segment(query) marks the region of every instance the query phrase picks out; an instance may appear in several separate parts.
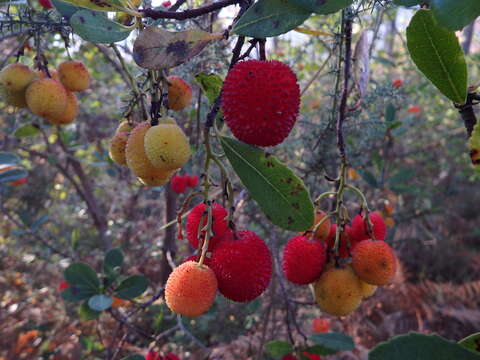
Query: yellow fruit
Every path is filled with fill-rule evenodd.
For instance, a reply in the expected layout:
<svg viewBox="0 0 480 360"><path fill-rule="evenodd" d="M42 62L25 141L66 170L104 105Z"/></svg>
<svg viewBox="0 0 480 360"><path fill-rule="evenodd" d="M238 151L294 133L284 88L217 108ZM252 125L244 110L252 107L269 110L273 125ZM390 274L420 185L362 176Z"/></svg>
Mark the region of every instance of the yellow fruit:
<svg viewBox="0 0 480 360"><path fill-rule="evenodd" d="M193 261L187 261L179 266L170 274L165 287L165 300L168 307L175 313L190 317L196 317L208 311L214 302L218 287L218 283L214 273L207 265L200 265Z"/></svg>
<svg viewBox="0 0 480 360"><path fill-rule="evenodd" d="M189 84L179 77L175 76L168 76L167 80L169 84L168 91L168 107L173 110L181 110L188 106L191 101L192 97L192 90Z"/></svg>
<svg viewBox="0 0 480 360"><path fill-rule="evenodd" d="M25 90L30 83L34 80L36 76L34 72L27 66L23 64L19 63L12 63L5 67L0 73L0 84L4 86L6 90L11 91L17 92Z"/></svg>
<svg viewBox="0 0 480 360"><path fill-rule="evenodd" d="M67 104L64 111L58 116L47 117L47 120L51 123L55 125L66 125L72 123L75 119L78 113L78 104L76 96L73 92L66 90L67 98Z"/></svg>
<svg viewBox="0 0 480 360"><path fill-rule="evenodd" d="M116 133L123 132L131 132L132 129L133 131L133 125L131 125L127 120L123 120L118 126L116 130Z"/></svg>
<svg viewBox="0 0 480 360"><path fill-rule="evenodd" d="M376 292L378 286L369 284L359 279L361 290L361 291L363 298L367 298L371 296Z"/></svg>
<svg viewBox="0 0 480 360"><path fill-rule="evenodd" d="M23 108L27 107L27 105L25 97L25 90L19 91L13 91L7 90L4 86L0 86L0 97L4 99L7 105L10 105L19 108Z"/></svg>
<svg viewBox="0 0 480 360"><path fill-rule="evenodd" d="M148 158L155 167L167 170L172 170L180 168L188 161L191 154L190 146L187 138L182 129L178 126L174 124L160 124L150 128L146 133L145 138L145 151Z"/></svg>
<svg viewBox="0 0 480 360"><path fill-rule="evenodd" d="M392 281L396 272L396 257L390 246L384 241L365 240L358 243L355 247L352 253L352 267L359 278L363 281L370 284L380 286L386 285Z"/></svg>
<svg viewBox="0 0 480 360"><path fill-rule="evenodd" d="M62 63L58 67L58 72L60 80L67 89L71 91L82 91L88 89L90 86L90 76L87 69L81 62L77 61L67 61Z"/></svg>
<svg viewBox="0 0 480 360"><path fill-rule="evenodd" d="M46 78L44 79L39 79L32 82L28 87L25 95L27 104L32 113L46 118L55 117L59 117L64 112L67 105L67 92L61 83L53 79Z"/></svg>
<svg viewBox="0 0 480 360"><path fill-rule="evenodd" d="M177 125L177 123L175 119L171 117L161 117L159 120L159 124L172 124Z"/></svg>
<svg viewBox="0 0 480 360"><path fill-rule="evenodd" d="M314 284L316 300L321 310L327 313L338 316L344 316L349 314L355 310L360 304L363 297L359 280L351 268L348 266L343 268L333 267L326 270Z"/></svg>
<svg viewBox="0 0 480 360"><path fill-rule="evenodd" d="M125 154L126 150L126 146L128 139L130 133L123 131L121 132L117 132L113 137L110 142L109 151L110 158L116 163L122 165L126 165L126 158Z"/></svg>
<svg viewBox="0 0 480 360"><path fill-rule="evenodd" d="M322 224L317 230L314 235L314 238L319 241L326 241L327 238L329 234L330 230L331 223L329 219L326 219ZM319 211L315 214L315 218L314 225L311 229L313 232L313 230L318 223L326 216L325 212L321 211Z"/></svg>
<svg viewBox="0 0 480 360"><path fill-rule="evenodd" d="M59 76L57 71L53 69L49 69L50 78L54 79L58 81L59 81ZM35 72L37 77L42 79L45 78L49 78L49 76L47 76L46 72L42 70L36 70L36 72Z"/></svg>
<svg viewBox="0 0 480 360"><path fill-rule="evenodd" d="M175 172L177 170L166 170L164 171L162 170L148 177L140 178L139 179L141 183L147 186L161 186L165 185L169 181L171 177Z"/></svg>

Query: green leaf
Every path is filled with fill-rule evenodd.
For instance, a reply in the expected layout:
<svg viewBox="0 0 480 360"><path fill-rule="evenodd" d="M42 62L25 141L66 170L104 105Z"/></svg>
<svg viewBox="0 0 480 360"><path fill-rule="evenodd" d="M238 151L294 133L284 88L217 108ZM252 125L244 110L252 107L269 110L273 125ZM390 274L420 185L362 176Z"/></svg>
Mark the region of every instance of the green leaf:
<svg viewBox="0 0 480 360"><path fill-rule="evenodd" d="M93 310L88 306L87 302L83 302L79 309L79 316L82 321L86 321L91 320L98 318L101 314L101 312Z"/></svg>
<svg viewBox="0 0 480 360"><path fill-rule="evenodd" d="M375 188L376 188L379 186L377 180L373 174L367 170L359 170L358 172L366 183Z"/></svg>
<svg viewBox="0 0 480 360"><path fill-rule="evenodd" d="M111 297L101 294L99 295L95 295L91 297L88 301L88 306L93 310L101 312L111 307L113 301Z"/></svg>
<svg viewBox="0 0 480 360"><path fill-rule="evenodd" d="M458 342L458 344L470 350L480 354L480 332L479 332L466 337Z"/></svg>
<svg viewBox="0 0 480 360"><path fill-rule="evenodd" d="M392 338L387 342L383 342L375 346L369 353L369 360L406 360L459 360L479 360L479 355L472 352L453 342L447 340L437 335L428 335L416 333L409 333L411 334L397 336Z"/></svg>
<svg viewBox="0 0 480 360"><path fill-rule="evenodd" d="M106 268L110 268L112 269L116 267L121 267L123 263L124 259L123 251L119 248L113 248L106 253L104 261L104 269Z"/></svg>
<svg viewBox="0 0 480 360"><path fill-rule="evenodd" d="M115 296L123 299L130 300L140 295L147 289L148 285L148 280L145 276L141 275L133 275L122 281L119 285L115 290Z"/></svg>
<svg viewBox="0 0 480 360"><path fill-rule="evenodd" d="M418 5L425 2L429 2L428 1L422 0L394 0L394 4L408 7Z"/></svg>
<svg viewBox="0 0 480 360"><path fill-rule="evenodd" d="M64 272L64 278L70 285L75 286L79 288L90 289L91 291L98 292L100 286L100 282L96 273L88 264L81 262L73 263L66 268Z"/></svg>
<svg viewBox="0 0 480 360"><path fill-rule="evenodd" d="M76 228L72 231L71 235L71 239L70 240L72 249L75 250L79 247L78 246L80 238L80 230L77 228Z"/></svg>
<svg viewBox="0 0 480 360"><path fill-rule="evenodd" d="M74 13L70 19L70 24L74 32L87 41L95 43L114 43L126 39L129 35L132 29L110 20L100 12L88 10L81 10Z"/></svg>
<svg viewBox="0 0 480 360"><path fill-rule="evenodd" d="M62 299L67 302L72 302L81 301L89 298L97 293L97 291L90 288L75 285L71 285L70 287L62 291L61 294Z"/></svg>
<svg viewBox="0 0 480 360"><path fill-rule="evenodd" d="M349 6L353 3L353 0L323 0L319 1L305 0L290 0L292 4L297 5L297 6L309 11L314 12L318 14L329 14L334 13L345 8Z"/></svg>
<svg viewBox="0 0 480 360"><path fill-rule="evenodd" d="M311 12L295 5L291 1L281 0L260 0L250 7L235 25L232 31L237 34L251 37L262 38L276 36L287 32L300 25L310 16Z"/></svg>
<svg viewBox="0 0 480 360"><path fill-rule="evenodd" d="M265 347L267 353L272 356L275 357L279 357L292 353L294 350L293 346L289 343L284 341L274 341L267 343Z"/></svg>
<svg viewBox="0 0 480 360"><path fill-rule="evenodd" d="M40 132L39 127L31 124L26 124L16 129L13 135L17 138L20 138L32 136L37 134Z"/></svg>
<svg viewBox="0 0 480 360"><path fill-rule="evenodd" d="M395 106L391 103L390 103L386 106L385 113L385 121L388 123L386 124L392 123L395 119L396 111Z"/></svg>
<svg viewBox="0 0 480 360"><path fill-rule="evenodd" d="M60 0L51 0L53 5L58 12L63 16L68 19L76 12L83 9L83 8L74 5Z"/></svg>
<svg viewBox="0 0 480 360"><path fill-rule="evenodd" d="M132 355L130 355L121 359L122 360L145 360L145 359L142 355L136 354Z"/></svg>
<svg viewBox="0 0 480 360"><path fill-rule="evenodd" d="M467 68L464 55L455 33L444 28L439 25L434 18L430 10L420 9L416 13L412 18L407 29L407 45L412 59L422 73L448 98L458 104L464 104L466 99L467 91Z"/></svg>
<svg viewBox="0 0 480 360"><path fill-rule="evenodd" d="M28 172L26 171L27 170L15 168L17 169L8 170L0 173L0 183L7 183L12 182L19 179L24 178L28 176Z"/></svg>
<svg viewBox="0 0 480 360"><path fill-rule="evenodd" d="M438 20L439 24L451 30L460 30L471 22L480 15L480 0L430 0L431 8L436 19Z"/></svg>
<svg viewBox="0 0 480 360"><path fill-rule="evenodd" d="M20 163L20 159L16 154L8 152L0 152L0 163L1 165L6 164L16 164Z"/></svg>
<svg viewBox="0 0 480 360"><path fill-rule="evenodd" d="M404 168L399 170L394 174L394 175L390 177L388 181L390 185L406 184L410 181L409 180L415 177L416 177L416 172L414 169Z"/></svg>
<svg viewBox="0 0 480 360"><path fill-rule="evenodd" d="M315 346L314 350L316 354L327 355L336 353L340 351L349 351L354 349L354 344L353 339L349 336L343 333L327 332L329 333L323 333L315 334L310 337L310 340L314 342Z"/></svg>
<svg viewBox="0 0 480 360"><path fill-rule="evenodd" d="M223 83L222 78L216 74L210 73L212 74L202 73L195 75L195 81L201 88L203 92L209 101L209 104L212 105L216 99L220 94Z"/></svg>
<svg viewBox="0 0 480 360"><path fill-rule="evenodd" d="M252 197L259 205L270 221L274 224L284 229L294 231L303 231L308 229L313 225L314 211L312 201L302 180L296 176L294 172L280 162L273 156L256 147L251 146L227 137L220 137L221 144L226 155L233 168Z"/></svg>

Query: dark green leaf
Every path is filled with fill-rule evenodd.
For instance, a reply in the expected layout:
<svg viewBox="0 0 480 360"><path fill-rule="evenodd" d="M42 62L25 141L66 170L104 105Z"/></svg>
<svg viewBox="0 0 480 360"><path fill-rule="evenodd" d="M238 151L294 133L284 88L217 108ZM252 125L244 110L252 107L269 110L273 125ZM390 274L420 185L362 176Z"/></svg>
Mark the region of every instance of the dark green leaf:
<svg viewBox="0 0 480 360"><path fill-rule="evenodd" d="M89 298L97 293L98 292L88 287L84 287L75 285L71 285L70 287L66 289L61 292L61 296L64 301L70 302L74 302L84 300Z"/></svg>
<svg viewBox="0 0 480 360"><path fill-rule="evenodd" d="M460 30L471 22L480 15L480 0L430 0L431 8L436 19L438 20L439 24L451 30Z"/></svg>
<svg viewBox="0 0 480 360"><path fill-rule="evenodd" d="M419 9L412 18L407 29L407 45L412 59L422 73L448 98L458 104L464 104L467 93L467 69L464 55L455 33L444 28L439 25L433 16L431 10Z"/></svg>
<svg viewBox="0 0 480 360"><path fill-rule="evenodd" d="M396 121L394 122L393 122L389 124L388 123L387 129L389 130L393 130L397 128L402 125L402 122L400 121Z"/></svg>
<svg viewBox="0 0 480 360"><path fill-rule="evenodd" d="M62 15L66 18L68 19L76 12L83 9L83 8L75 6L66 2L59 0L52 0L52 3L56 10Z"/></svg>
<svg viewBox="0 0 480 360"><path fill-rule="evenodd" d="M113 248L106 253L104 261L104 269L107 267L112 269L116 267L121 267L123 263L124 259L123 251L119 248Z"/></svg>
<svg viewBox="0 0 480 360"><path fill-rule="evenodd" d="M111 307L113 301L111 297L101 294L99 295L95 295L91 297L88 301L88 306L93 310L101 312Z"/></svg>
<svg viewBox="0 0 480 360"><path fill-rule="evenodd" d="M70 285L74 285L78 287L89 289L93 291L98 291L99 289L100 283L96 273L88 264L81 262L73 263L66 268L64 272L64 278Z"/></svg>
<svg viewBox="0 0 480 360"><path fill-rule="evenodd" d="M354 349L354 344L353 339L349 336L343 333L327 332L329 333L324 333L314 334L309 339L315 343L315 348L316 354L320 354L327 355L336 353L340 351L349 351Z"/></svg>
<svg viewBox="0 0 480 360"><path fill-rule="evenodd" d="M359 172L365 182L371 186L375 188L379 187L378 186L378 184L377 180L373 174L367 170L360 170L357 172Z"/></svg>
<svg viewBox="0 0 480 360"><path fill-rule="evenodd" d="M27 124L20 127L15 130L14 135L16 138L20 138L32 136L38 134L40 131L38 127L31 124Z"/></svg>
<svg viewBox="0 0 480 360"><path fill-rule="evenodd" d="M276 36L287 32L302 24L310 15L311 11L306 10L291 3L293 2L282 0L260 0L249 8L234 26L233 32L239 35L261 38Z"/></svg>
<svg viewBox="0 0 480 360"><path fill-rule="evenodd" d="M479 355L472 352L453 342L447 340L437 335L428 335L416 333L409 333L411 334L397 336L386 342L383 342L375 346L369 353L369 360L424 360L479 360Z"/></svg>
<svg viewBox="0 0 480 360"><path fill-rule="evenodd" d="M70 24L74 32L87 41L95 43L114 43L126 39L129 35L132 29L110 20L100 12L88 10L81 10L74 13L70 19Z"/></svg>
<svg viewBox="0 0 480 360"><path fill-rule="evenodd" d="M17 168L17 169L8 170L0 173L0 183L7 183L12 182L19 179L24 178L28 176L28 172L26 170Z"/></svg>
<svg viewBox="0 0 480 360"><path fill-rule="evenodd" d="M321 1L303 0L290 0L292 4L297 5L297 6L307 10L313 12L320 14L329 14L334 13L345 8L349 6L353 3L353 0L325 0Z"/></svg>
<svg viewBox="0 0 480 360"><path fill-rule="evenodd" d="M405 169L401 169L392 176L390 177L389 181L388 181L390 185L406 184L410 181L409 180L416 176L416 171L413 169L403 168Z"/></svg>
<svg viewBox="0 0 480 360"><path fill-rule="evenodd" d="M470 350L480 354L480 332L471 335L459 341L458 344Z"/></svg>
<svg viewBox="0 0 480 360"><path fill-rule="evenodd" d="M101 312L93 310L88 306L87 302L83 302L79 309L79 316L82 321L86 321L95 319L99 317L101 313Z"/></svg>
<svg viewBox="0 0 480 360"><path fill-rule="evenodd" d="M145 276L141 275L133 275L122 281L119 285L115 290L115 296L123 299L130 300L140 295L147 289L148 285L148 280Z"/></svg>
<svg viewBox="0 0 480 360"><path fill-rule="evenodd" d="M408 7L418 5L425 2L429 2L428 1L422 0L394 0L394 4Z"/></svg>
<svg viewBox="0 0 480 360"><path fill-rule="evenodd" d="M201 73L195 75L195 82L201 87L203 92L208 99L211 106L220 94L223 82L220 76L216 74L211 73L211 74Z"/></svg>
<svg viewBox="0 0 480 360"><path fill-rule="evenodd" d="M20 159L16 154L8 152L0 152L0 165L7 164L16 164L20 163Z"/></svg>
<svg viewBox="0 0 480 360"><path fill-rule="evenodd" d="M122 360L145 360L145 359L142 355L136 354L132 355L130 355L121 359Z"/></svg>
<svg viewBox="0 0 480 360"><path fill-rule="evenodd" d="M265 347L267 353L272 356L275 357L281 357L288 354L292 353L294 350L293 346L289 343L284 341L273 341L268 343L267 343Z"/></svg>
<svg viewBox="0 0 480 360"><path fill-rule="evenodd" d="M395 120L396 110L394 105L390 103L386 106L385 113L385 120L387 123L391 123Z"/></svg>
<svg viewBox="0 0 480 360"><path fill-rule="evenodd" d="M272 223L284 229L294 231L303 231L309 229L313 224L314 212L312 202L302 180L295 175L291 170L280 162L273 156L256 147L250 146L231 138L221 137L221 143L224 151L233 168L252 197L256 201Z"/></svg>

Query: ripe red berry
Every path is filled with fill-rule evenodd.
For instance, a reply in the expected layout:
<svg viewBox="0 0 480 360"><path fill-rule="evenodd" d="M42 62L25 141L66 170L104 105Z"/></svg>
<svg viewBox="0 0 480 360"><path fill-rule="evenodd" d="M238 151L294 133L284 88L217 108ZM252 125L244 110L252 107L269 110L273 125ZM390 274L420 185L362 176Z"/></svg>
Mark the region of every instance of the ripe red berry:
<svg viewBox="0 0 480 360"><path fill-rule="evenodd" d="M49 0L39 0L39 3L43 8L48 9L52 9L53 7L53 5L51 1Z"/></svg>
<svg viewBox="0 0 480 360"><path fill-rule="evenodd" d="M229 231L227 218L228 215L226 210L219 203L212 203L212 215L213 221L212 226L213 236L209 241L209 250L213 249L218 242L222 240L222 236ZM201 227L205 226L207 222L206 205L202 203L194 207L187 217L186 232L188 240L194 249L198 248L198 231L200 222L203 215L203 221ZM205 235L203 232L203 238Z"/></svg>
<svg viewBox="0 0 480 360"><path fill-rule="evenodd" d="M164 360L181 360L176 354L172 353L168 353L164 356Z"/></svg>
<svg viewBox="0 0 480 360"><path fill-rule="evenodd" d="M392 86L396 88L399 88L403 86L403 80L401 79L396 79L392 81Z"/></svg>
<svg viewBox="0 0 480 360"><path fill-rule="evenodd" d="M358 277L363 281L372 285L382 286L391 282L394 277L396 272L397 262L396 257L391 247L385 241L364 240L357 244L352 254L352 267Z"/></svg>
<svg viewBox="0 0 480 360"><path fill-rule="evenodd" d="M183 193L185 190L187 186L187 181L188 177L184 176L173 176L171 180L171 187L174 192L179 193Z"/></svg>
<svg viewBox="0 0 480 360"><path fill-rule="evenodd" d="M290 282L301 285L310 284L319 278L324 267L326 259L325 243L310 239L305 236L297 236L290 239L284 248L283 259L283 271L286 277Z"/></svg>
<svg viewBox="0 0 480 360"><path fill-rule="evenodd" d="M307 352L303 352L302 355L306 357L310 360L321 360L320 355L316 354L312 354Z"/></svg>
<svg viewBox="0 0 480 360"><path fill-rule="evenodd" d="M217 277L220 293L227 298L234 301L243 302L247 302L252 300L261 295L268 286L272 275L272 258L269 249L263 240L252 231L238 231L233 235L232 239L223 240L213 250L210 264Z"/></svg>
<svg viewBox="0 0 480 360"><path fill-rule="evenodd" d="M163 3L162 1L162 6L165 7L170 7L171 5L171 1L164 1Z"/></svg>
<svg viewBox="0 0 480 360"><path fill-rule="evenodd" d="M299 359L295 356L290 354L286 355L285 354L282 358L282 360L297 360Z"/></svg>
<svg viewBox="0 0 480 360"><path fill-rule="evenodd" d="M340 237L339 254L340 258L346 258L350 255L349 253L349 249L351 250L356 245L358 241L352 234L352 229L349 225L345 225L345 232L340 233ZM327 240L327 244L329 251L333 252L335 243L336 230L337 226L336 224L331 224L330 231ZM348 240L350 244L350 247L348 247Z"/></svg>
<svg viewBox="0 0 480 360"><path fill-rule="evenodd" d="M199 180L198 176L194 175L190 176L188 176L187 183L189 187L196 187L198 184Z"/></svg>
<svg viewBox="0 0 480 360"><path fill-rule="evenodd" d="M358 215L353 218L352 223L352 238L357 242L371 238L371 237L368 233L368 229L366 219ZM369 216L371 221L372 226L372 230L375 240L384 240L387 232L387 228L383 218L380 213L376 212L371 212Z"/></svg>
<svg viewBox="0 0 480 360"><path fill-rule="evenodd" d="M146 356L146 360L163 360L162 356L157 352L153 351L149 351Z"/></svg>
<svg viewBox="0 0 480 360"><path fill-rule="evenodd" d="M329 319L324 318L320 317L316 317L312 322L312 329L314 333L324 333L329 331L330 329L330 323Z"/></svg>
<svg viewBox="0 0 480 360"><path fill-rule="evenodd" d="M295 73L285 64L276 60L269 61L249 60L237 63L228 73L222 88L222 105L225 121L235 137L248 144L262 146L272 146L281 143L289 134L294 126L299 112L300 100L300 91Z"/></svg>

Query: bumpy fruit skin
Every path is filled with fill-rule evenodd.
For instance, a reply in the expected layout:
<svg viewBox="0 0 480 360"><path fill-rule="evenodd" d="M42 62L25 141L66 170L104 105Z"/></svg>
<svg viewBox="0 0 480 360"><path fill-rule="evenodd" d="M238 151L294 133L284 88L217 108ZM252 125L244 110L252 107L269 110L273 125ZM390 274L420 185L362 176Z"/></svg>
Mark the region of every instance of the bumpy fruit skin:
<svg viewBox="0 0 480 360"><path fill-rule="evenodd" d="M141 183L147 186L153 187L166 185L175 171L163 171L163 170L155 173L149 176L145 177L140 177L138 178Z"/></svg>
<svg viewBox="0 0 480 360"><path fill-rule="evenodd" d="M56 125L66 125L72 123L75 119L78 113L78 103L76 95L74 93L67 90L66 93L67 97L67 101L65 109L59 116L55 116L47 117L47 119L51 124Z"/></svg>
<svg viewBox="0 0 480 360"><path fill-rule="evenodd" d="M212 203L212 230L214 237L209 240L209 245L208 249L209 251L215 247L217 243L221 240L223 235L229 230L227 218L228 214L225 208L221 205L217 203ZM198 246L198 235L199 225L203 214L206 210L206 206L203 202L194 207L187 217L186 231L187 239L195 250ZM205 214L201 227L205 226L207 222L207 215Z"/></svg>
<svg viewBox="0 0 480 360"><path fill-rule="evenodd" d="M330 322L328 319L320 317L316 317L312 322L312 329L313 333L322 333L329 332L330 328Z"/></svg>
<svg viewBox="0 0 480 360"><path fill-rule="evenodd" d="M53 118L60 117L65 110L67 105L67 92L61 83L53 79L47 78L43 79L39 79L32 82L28 87L26 91L26 101L30 111L36 115L46 118Z"/></svg>
<svg viewBox="0 0 480 360"><path fill-rule="evenodd" d="M386 242L382 241L365 240L358 243L355 247L352 253L352 266L355 272L360 279L365 282L372 285L382 286L391 282L396 272L396 257L392 249Z"/></svg>
<svg viewBox="0 0 480 360"><path fill-rule="evenodd" d="M367 298L371 296L376 292L378 286L369 284L359 279L363 298Z"/></svg>
<svg viewBox="0 0 480 360"><path fill-rule="evenodd" d="M211 258L211 267L218 279L220 293L227 298L234 301L243 302L251 301L262 294L268 286L272 275L272 258L269 250L265 242L252 231L238 231L233 236L233 238L221 241L213 250Z"/></svg>
<svg viewBox="0 0 480 360"><path fill-rule="evenodd" d="M168 107L172 110L181 110L188 106L191 101L192 97L192 90L189 84L179 77L175 76L168 76L167 80L170 84L168 88Z"/></svg>
<svg viewBox="0 0 480 360"><path fill-rule="evenodd" d="M126 120L123 120L118 126L116 130L116 133L122 132L126 132L128 133L132 131L134 127Z"/></svg>
<svg viewBox="0 0 480 360"><path fill-rule="evenodd" d="M305 236L297 236L290 239L284 248L283 259L283 271L287 280L295 284L302 285L310 284L311 283L318 279L325 266L326 256L326 250L324 244L318 241L312 240Z"/></svg>
<svg viewBox="0 0 480 360"><path fill-rule="evenodd" d="M112 138L110 142L109 149L109 155L112 160L116 163L120 165L126 165L126 147L129 135L129 133L124 131L122 132L117 132Z"/></svg>
<svg viewBox="0 0 480 360"><path fill-rule="evenodd" d="M319 241L325 241L329 235L331 223L329 219L326 219L322 224L317 230L314 235L315 239ZM320 211L315 214L315 219L314 223L315 225L309 230L313 231L316 225L326 216L325 212L321 211Z"/></svg>
<svg viewBox="0 0 480 360"><path fill-rule="evenodd" d="M226 123L236 138L250 145L271 146L281 143L289 134L294 126L299 112L300 100L300 91L295 73L285 64L276 60L268 61L249 60L237 63L228 73L223 85L221 105L223 110Z"/></svg>
<svg viewBox="0 0 480 360"><path fill-rule="evenodd" d="M153 351L149 351L146 356L146 360L163 360L161 355L157 352Z"/></svg>
<svg viewBox="0 0 480 360"><path fill-rule="evenodd" d="M350 256L351 251L357 243L357 241L352 235L352 231L350 226L346 224L344 233L340 233L339 258L346 258ZM337 225L333 223L330 227L330 231L327 240L327 245L330 252L333 253L334 249L335 242L336 230ZM350 243L350 247L348 247L348 240Z"/></svg>
<svg viewBox="0 0 480 360"><path fill-rule="evenodd" d="M165 298L167 306L175 313L190 317L196 317L208 311L214 302L218 287L218 283L214 272L208 266L199 264L193 261L189 261L180 265L170 274L165 287Z"/></svg>
<svg viewBox="0 0 480 360"><path fill-rule="evenodd" d="M316 300L321 310L332 315L341 316L347 315L354 311L360 305L362 298L362 294L360 284L357 277L353 271L349 266L342 268L338 268L334 266L326 270L317 281L314 285Z"/></svg>
<svg viewBox="0 0 480 360"><path fill-rule="evenodd" d="M31 70L28 66L20 63L12 63L5 67L0 73L0 84L5 87L6 90L11 91L17 92L25 90L36 77L35 72Z"/></svg>
<svg viewBox="0 0 480 360"><path fill-rule="evenodd" d="M174 124L160 124L150 128L145 135L145 151L148 158L155 167L167 170L171 170L180 168L189 160L191 153L189 142L187 137L181 128Z"/></svg>
<svg viewBox="0 0 480 360"><path fill-rule="evenodd" d="M77 61L67 61L60 64L57 69L61 83L70 91L84 91L90 87L90 76L86 67L81 62Z"/></svg>
<svg viewBox="0 0 480 360"><path fill-rule="evenodd" d="M185 176L173 176L171 180L171 187L174 192L178 194L181 193L183 193L185 191L188 184L187 183L187 177Z"/></svg>
<svg viewBox="0 0 480 360"><path fill-rule="evenodd" d="M352 223L352 236L356 242L372 238L368 235L366 219L358 215L353 218ZM387 232L387 228L383 218L380 213L376 212L370 212L370 218L372 225L372 230L375 240L384 240Z"/></svg>

